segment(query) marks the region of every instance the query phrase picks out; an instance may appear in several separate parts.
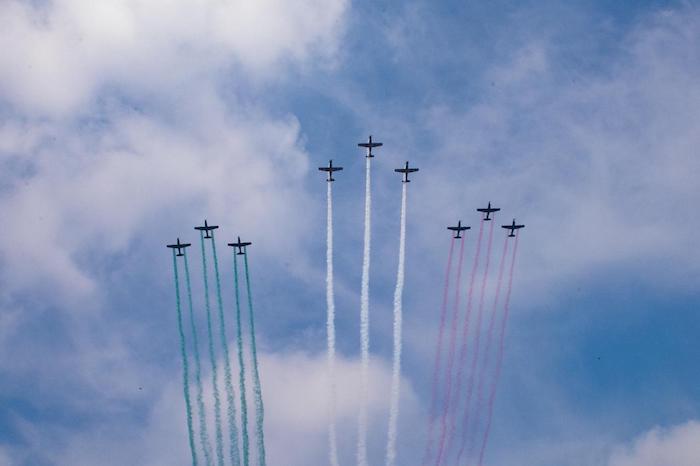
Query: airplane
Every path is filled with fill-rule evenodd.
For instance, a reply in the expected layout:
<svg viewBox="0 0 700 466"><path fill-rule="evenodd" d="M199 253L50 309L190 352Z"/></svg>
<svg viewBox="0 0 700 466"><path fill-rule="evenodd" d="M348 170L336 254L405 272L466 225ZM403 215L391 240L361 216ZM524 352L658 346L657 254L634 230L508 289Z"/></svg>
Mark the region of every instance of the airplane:
<svg viewBox="0 0 700 466"><path fill-rule="evenodd" d="M192 245L189 243L180 243L180 241L178 237L177 239L177 243L175 244L171 244L167 245L167 248L176 249L178 250L176 256L185 256L182 252L182 250Z"/></svg>
<svg viewBox="0 0 700 466"><path fill-rule="evenodd" d="M457 226L448 226L447 229L456 232L454 238L457 239L461 238L461 231L463 231L467 230L471 228L470 226L463 226L461 225L461 221L460 219Z"/></svg>
<svg viewBox="0 0 700 466"><path fill-rule="evenodd" d="M318 170L321 171L328 172L328 176L327 181L330 182L336 181L335 180L332 175L333 172L343 170L343 167L333 167L332 162L332 160L329 160L329 164L328 167L319 167Z"/></svg>
<svg viewBox="0 0 700 466"><path fill-rule="evenodd" d="M380 147L384 144L380 142L373 142L371 134L367 143L358 143L358 146L367 148L368 150L366 158L373 158L374 156L372 153L372 148L376 147Z"/></svg>
<svg viewBox="0 0 700 466"><path fill-rule="evenodd" d="M209 226L206 220L205 219L204 226L199 226L195 227L194 226L195 230L205 231L205 234L204 238L212 238L212 237L209 233L209 231L211 231L215 229L218 229L218 226Z"/></svg>
<svg viewBox="0 0 700 466"><path fill-rule="evenodd" d="M511 225L503 225L502 228L510 230L510 235L509 233L508 237L515 237L515 230L522 228L526 225L516 225L515 220L514 218L513 221Z"/></svg>
<svg viewBox="0 0 700 466"><path fill-rule="evenodd" d="M242 242L239 235L237 243L228 243L228 247L229 246L236 248L237 246L238 250L237 255L243 255L246 253L244 249L242 249L252 244L251 242Z"/></svg>
<svg viewBox="0 0 700 466"><path fill-rule="evenodd" d="M476 210L483 213L487 213L484 219L484 221L489 221L492 219L489 217L491 213L497 212L501 210L500 208L493 208L491 207L491 203L489 202L487 208L479 208Z"/></svg>
<svg viewBox="0 0 700 466"><path fill-rule="evenodd" d="M407 183L411 181L408 178L408 174L411 173L419 171L419 169L417 168L409 168L409 163L410 162L406 161L405 166L405 168L396 169L393 171L401 173L404 175L403 183Z"/></svg>

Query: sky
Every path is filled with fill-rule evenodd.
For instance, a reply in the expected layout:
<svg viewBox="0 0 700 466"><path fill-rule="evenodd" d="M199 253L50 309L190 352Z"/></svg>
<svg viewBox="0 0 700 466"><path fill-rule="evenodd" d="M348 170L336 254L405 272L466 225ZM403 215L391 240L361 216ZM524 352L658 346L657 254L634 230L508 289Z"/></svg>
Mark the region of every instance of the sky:
<svg viewBox="0 0 700 466"><path fill-rule="evenodd" d="M521 235L504 364L486 463L502 466L691 466L700 458L699 290L700 256L697 246L700 163L700 9L693 1L434 1L263 0L255 2L208 0L6 0L0 4L0 207L4 218L0 241L0 466L135 465L190 465L187 442L169 241L198 239L192 227L206 219L219 225L220 246L239 235L253 241L250 255L264 397L269 464L296 466L327 463L325 365L325 181L315 168L330 160L345 167L334 182L340 463L355 462L364 171L364 156L356 145L371 133L384 144L374 161L371 305L370 463L383 462L392 345L391 308L397 258L400 182L392 170L408 160L421 169L409 186L401 412L399 422L398 465L411 465L423 451L443 273L450 238L444 227L458 219L476 225L476 208L490 201L502 208L498 220L518 219L528 225ZM232 283L231 258L222 254L223 280ZM223 304L233 304L229 286Z"/></svg>

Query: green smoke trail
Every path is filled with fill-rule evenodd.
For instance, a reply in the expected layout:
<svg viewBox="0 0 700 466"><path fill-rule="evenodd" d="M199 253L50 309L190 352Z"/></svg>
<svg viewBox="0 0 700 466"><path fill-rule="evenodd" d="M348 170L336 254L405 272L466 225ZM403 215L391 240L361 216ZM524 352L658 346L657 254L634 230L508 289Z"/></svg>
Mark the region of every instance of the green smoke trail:
<svg viewBox="0 0 700 466"><path fill-rule="evenodd" d="M245 373L244 357L243 352L243 341L240 302L240 294L237 255L234 248L234 269L235 291L237 331L237 343L239 367L239 388L241 404L241 420L244 466L249 466L249 446L247 412Z"/></svg>
<svg viewBox="0 0 700 466"><path fill-rule="evenodd" d="M212 230L211 235L211 241L216 283L217 303L218 307L220 338L224 355L225 383L225 388L228 407L227 411L230 441L230 454L233 466L240 466L240 456L238 444L238 433L235 420L235 411L234 390L232 382L231 369L223 308L220 277L214 232Z"/></svg>
<svg viewBox="0 0 700 466"><path fill-rule="evenodd" d="M206 412L203 397L203 390L201 376L201 362L199 350L198 336L195 322L191 286L191 282L187 254L186 250L183 249L186 284L188 299L190 325L192 333L195 367L195 378L197 394L196 400L199 418L199 431L200 441L204 455L205 461L207 466L212 466L211 457L211 449L206 421Z"/></svg>
<svg viewBox="0 0 700 466"><path fill-rule="evenodd" d="M209 344L209 354L212 371L212 382L214 398L215 421L216 437L216 448L217 462L219 466L224 466L223 443L223 437L221 423L221 404L218 386L218 379L216 358L214 350L214 339L212 327L211 308L209 298L209 291L206 255L204 243L204 233L200 231L200 240L202 259L204 288L206 313L207 317L207 325Z"/></svg>
<svg viewBox="0 0 700 466"><path fill-rule="evenodd" d="M176 252L173 248L173 258L174 276L176 296L176 304L178 323L178 329L180 340L180 346L183 368L183 387L186 410L188 433L188 438L192 456L192 462L193 466L197 466L198 462L194 438L192 412L190 396L189 379L189 370L186 346L185 335L183 329L179 279Z"/></svg>
<svg viewBox="0 0 700 466"><path fill-rule="evenodd" d="M259 375L255 334L252 298L249 271L247 250L244 255L245 273L249 313L249 322L250 326L252 359L253 367L254 391L256 410L256 438L258 450L258 461L261 466L265 466L266 463L265 458L264 433L263 429L264 413L264 409L262 397L261 385Z"/></svg>

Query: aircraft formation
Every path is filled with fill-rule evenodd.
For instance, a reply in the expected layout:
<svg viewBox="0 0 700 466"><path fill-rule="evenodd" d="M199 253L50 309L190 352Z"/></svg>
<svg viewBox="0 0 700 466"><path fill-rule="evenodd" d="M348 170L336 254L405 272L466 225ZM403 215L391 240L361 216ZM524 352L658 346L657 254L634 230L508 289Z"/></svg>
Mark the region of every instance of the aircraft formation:
<svg viewBox="0 0 700 466"><path fill-rule="evenodd" d="M369 136L368 141L357 144L366 150L365 230L360 315L361 366L360 387L360 407L358 418L357 464L361 466L368 466L367 450L368 416L366 410L367 371L369 358L369 286L371 195L370 177L371 161L376 154L373 150L384 145ZM394 303L394 342L392 384L390 389L389 426L387 435L386 466L394 466L397 456L396 447L401 350L402 297L404 277L405 228L407 185L412 181L408 176L420 170L406 163L393 171L402 175L401 232L399 238L399 267ZM478 229L475 260L469 287L473 289L479 263L479 258L483 237L485 241L483 250L486 260L478 302L476 330L476 347L480 345L479 340L483 330L486 343L482 344L486 360L498 360L503 356L492 348L492 341L497 335L495 324L495 309L490 317L488 328L481 330L481 322L486 320L483 308L485 285L489 270L488 263L491 255L494 217L501 209L493 206L490 201L486 207L476 209L482 216ZM344 169L329 160L328 165L317 168L325 174L328 185L327 276L326 280L328 308L327 319L329 365L333 367L335 356L335 342L333 276L332 182L336 181L335 174ZM460 357L458 362L450 362L449 367L455 367L455 371L446 372L445 377L451 381L461 379L466 357L467 332L462 331L462 340L452 334L449 346L451 354L456 352L456 346L460 346ZM449 454L457 440L458 427L444 428L439 433L436 464L449 464ZM468 386L478 383L475 397L479 403L485 404L485 393L494 391L495 387L488 387L482 376L486 369L472 358ZM449 411L458 411L460 407L449 390L443 403L447 412L441 416L431 413L431 426L437 420L442 425L455 424ZM339 464L337 454L338 449L335 428L335 408L332 401L329 428L329 462L333 465ZM464 250L464 232L473 228L458 220L457 225L446 228L453 233L450 256L455 243L459 239L460 261ZM457 312L459 305L457 301L450 325L453 329L462 324L468 329L473 291L469 290L469 310L466 316ZM525 227L514 220L509 224L500 226L509 232L505 239L516 238L512 259L513 264L517 247L516 232ZM503 269L508 251L508 244L504 244L495 302L497 302L503 280ZM329 394L331 401L335 399L335 382L331 375L329 385ZM424 464L432 459L432 440L428 442ZM441 319L440 341L446 325L443 309ZM440 384L436 378L434 382L434 392L436 397ZM469 412L473 409L467 401L465 409ZM472 457L474 446L465 454ZM510 291L510 279L504 288ZM457 287L456 296L460 295L460 283ZM441 342L438 346L437 355L441 353ZM490 420L490 410L484 415ZM434 428L429 427L429 438ZM477 454L484 456L480 449ZM460 448L459 457L463 454Z"/></svg>
<svg viewBox="0 0 700 466"><path fill-rule="evenodd" d="M175 243L166 245L173 253L173 264L179 333L183 372L183 387L186 409L187 429L193 466L197 466L201 457L206 465L224 464L224 458L229 455L231 464L249 466L254 456L258 465L265 466L265 448L263 424L264 410L258 364L254 323L254 317L247 249L253 242L238 240L226 244L233 248L233 262L235 298L231 312L225 311L221 277L214 233L219 225L210 225L206 219L203 225L193 227L200 233L203 294L203 309L194 305L187 249L193 244L181 242L179 236ZM229 356L227 329L232 323L226 321L228 315L233 315L238 369L238 394L235 390L233 366ZM248 434L248 409L246 372L250 372L253 386L255 427L253 435ZM202 359L209 359L213 407L205 406ZM206 337L201 344L196 322L201 319L206 322ZM210 439L207 418L214 412L214 436ZM209 278L213 266L215 288L211 291ZM181 277L184 271L185 299L183 304ZM247 316L244 310L241 295L247 295ZM190 380L190 363L194 363L194 377ZM223 374L223 394L221 389L219 375ZM195 386L193 398L190 387L191 380ZM203 310L206 319L195 316ZM215 295L215 307L211 302L211 293ZM219 367L219 357L223 358L223 367ZM200 352L200 345L209 351ZM247 332L247 345L243 342ZM248 332L243 329L247 324Z"/></svg>
<svg viewBox="0 0 700 466"><path fill-rule="evenodd" d="M327 183L336 181L332 173L342 171L343 167L333 166L333 160L329 160L328 166L317 167L319 171L329 174L326 179ZM373 141L371 134L366 142L358 143L358 146L367 149L366 158L374 158L375 156L371 149L383 146L383 143ZM411 173L418 172L419 168L410 168L407 160L404 166L393 170L404 175L402 182L406 183L410 182L408 175ZM486 214L483 218L484 222L492 220L491 215L502 210L492 206L490 201L486 207L476 209L478 212ZM461 232L471 229L471 226L462 226L460 219L457 226L448 226L447 229L455 232L454 239L462 239ZM526 226L522 224L517 224L514 218L511 225L502 225L501 228L509 230L508 237L515 237L515 231Z"/></svg>
<svg viewBox="0 0 700 466"><path fill-rule="evenodd" d="M507 225L503 225L500 227L509 231L508 237L515 237L515 231L526 226L522 224L516 224L516 220L512 219L512 224ZM461 219L456 226L448 226L447 229L455 232L454 239L460 239L461 237L460 232L471 229L471 226L462 226ZM486 213L483 219L485 221L489 221L493 220L488 216L492 213L500 210L500 208L491 208L491 203L489 203L487 208L477 208L476 210L479 212Z"/></svg>
<svg viewBox="0 0 700 466"><path fill-rule="evenodd" d="M251 458L247 429L247 408L244 367L238 264L237 256L243 256L245 284L248 297L250 334L250 351L252 355L256 421L256 440L258 464L265 466L265 452L263 428L263 407L257 361L247 251L252 242L238 239L225 244L232 248L235 277L235 308L239 369L239 388L240 402L235 402L231 368L229 363L219 269L214 232L219 226L205 223L193 228L200 233L203 279L208 332L209 358L211 366L216 436L212 445L207 433L206 410L203 399L197 338L186 249L193 245L177 238L175 243L165 245L172 250L183 366L183 376L189 436L193 465L197 465L197 457L202 453L206 464L223 463L224 447L228 443L232 463L249 466ZM466 430L455 427L454 413L464 407L466 416L471 413L470 401L472 388L476 383L477 415L480 405L488 405L486 416L489 426L496 383L489 387L482 379L486 370L473 355L469 373L466 406L460 406L459 385L462 378L469 332L463 330L461 339L456 336L459 325L469 328L474 283L482 249L486 258L477 309L476 347L479 351L485 286L488 274L495 214L501 210L490 203L485 207L475 209L481 214L468 297L468 307L465 315L458 311L459 304L461 271L450 272L457 275L454 312L448 325L446 295L450 274L446 279L433 379L433 398L431 406L424 466L436 455L436 466L447 463L459 445L458 463L465 448L465 441L458 436L471 439L466 444L466 454L470 459L477 452L481 464L488 434L486 427L482 448L478 447L476 427L465 423ZM367 466L368 405L369 351L369 295L371 192L370 169L375 149L384 146L370 135L367 141L356 144L365 149L366 171L364 242L360 303L360 356L361 362L357 446L357 466ZM394 344L386 454L386 466L395 466L397 457L401 354L402 300L404 281L406 211L409 176L420 170L407 162L393 171L402 175L398 269L394 299ZM336 173L345 170L331 161L317 169L326 175L327 189L327 324L330 410L329 423L329 460L332 465L338 464L335 424L335 306L333 268L333 229L332 188ZM513 221L500 227L508 231L500 263L493 314L484 334L484 362L489 358L499 362L503 355L492 348L497 337L503 338L507 316L518 231L526 226ZM220 336L219 346L224 356L224 370L226 405L233 408L224 413L218 390L214 335L212 325L216 316L209 301L207 256L211 256L214 267ZM466 232L473 228L459 220L455 226L446 226L452 234L448 267L449 272L455 243L459 240L459 262L461 268ZM186 341L181 308L179 268L184 266L192 341ZM192 358L196 364L196 411L190 404L188 363ZM495 329L495 313L502 282L506 296L500 335ZM504 281L504 270L509 238L515 238L512 255L509 279ZM448 357L444 372L446 393L442 400L442 415L438 411L442 381L440 360ZM224 418L228 420L229 440L224 440ZM445 340L443 357L443 335L450 330L449 344ZM236 419L236 405L240 410L240 425ZM194 347L194 356L187 354L189 345ZM452 378L458 394L451 394ZM199 429L199 445L194 440ZM459 359L454 359L459 347ZM487 240L481 248L482 237ZM199 419L199 428L193 424Z"/></svg>
<svg viewBox="0 0 700 466"><path fill-rule="evenodd" d="M193 229L204 232L203 239L212 239L210 232L219 228L219 225L208 225L208 221L206 219L203 226L195 226ZM245 247L252 245L252 242L242 242L240 236L237 237L237 242L227 243L227 245L238 249L237 255L244 255L246 251ZM178 236L176 243L166 245L167 248L176 249L177 251L176 256L181 257L184 255L182 251L186 248L190 247L192 243L181 243Z"/></svg>

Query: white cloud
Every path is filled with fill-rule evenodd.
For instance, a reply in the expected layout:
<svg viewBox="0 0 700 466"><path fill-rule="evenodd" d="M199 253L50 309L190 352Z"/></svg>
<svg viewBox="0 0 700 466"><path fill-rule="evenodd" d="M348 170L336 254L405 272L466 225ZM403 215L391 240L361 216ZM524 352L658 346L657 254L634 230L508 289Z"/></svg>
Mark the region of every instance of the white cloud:
<svg viewBox="0 0 700 466"><path fill-rule="evenodd" d="M77 263L83 253L96 249L103 255L124 250L132 237L148 228L159 228L153 221L158 218L171 232L179 231L192 236L191 227L206 215L219 219L230 235L234 231L253 234L273 253L289 251L281 242L272 241L272 221L285 225L285 233L291 241L305 231L305 210L290 205L303 206L307 197L300 185L307 168L307 156L300 146L298 123L292 118L276 121L253 117L245 121L210 110L202 117L201 126L184 133L178 128L140 114L114 116L105 129L74 133L59 127L50 130L55 140L34 146L30 158L34 173L0 199L3 210L13 213L13 220L0 236L6 246L0 248L6 264L6 281L15 288L53 280L79 294L93 290L93 283ZM285 174L285 184L271 183L274 171ZM197 212L195 219L186 211Z"/></svg>
<svg viewBox="0 0 700 466"><path fill-rule="evenodd" d="M613 466L696 466L700 457L700 424L696 421L688 421L687 423L669 428L655 428L641 435L628 445L619 447L615 451L611 456L608 465Z"/></svg>
<svg viewBox="0 0 700 466"><path fill-rule="evenodd" d="M33 3L11 0L0 5L0 41L8 45L0 58L0 97L26 112L61 116L82 110L103 88L116 88L121 92L133 91L137 95L162 93L164 89L182 92L182 86L195 77L200 83L219 75L232 64L237 73L252 72L255 76L272 75L282 63L304 63L313 57L331 61L339 38L343 31L343 18L347 5L345 0L307 0L291 3L279 0L237 1L198 0L190 3L179 0L112 0L97 2L78 0Z"/></svg>
<svg viewBox="0 0 700 466"><path fill-rule="evenodd" d="M266 432L270 464L303 465L327 463L327 425L328 401L326 363L325 354L314 356L298 353L269 355L261 361L267 417ZM337 416L340 454L343 463L351 463L355 458L357 412L359 408L360 367L359 360L339 358L337 368L337 381L338 393ZM377 463L383 457L388 419L388 402L391 371L385 361L374 358L370 369L369 408L372 428L370 446L376 457ZM404 379L402 383L401 422L404 426L416 425L423 414L419 407L417 398L408 381ZM400 436L401 445L409 444L407 436L423 434L411 428L405 428Z"/></svg>
<svg viewBox="0 0 700 466"><path fill-rule="evenodd" d="M119 412L110 414L110 422L100 424L90 429L46 428L24 421L22 431L30 446L27 451L52 460L52 464L71 466L93 464L108 465L138 464L143 466L172 465L186 465L190 456L187 437L182 390L178 373L176 380L148 384L144 387L150 392L156 389L156 396L146 412L136 420ZM265 431L268 463L301 466L325 463L327 458L327 417L326 362L325 355L291 354L261 354L260 362L265 406ZM338 424L342 463L351 463L354 459L355 436L360 366L359 361L340 358L338 366ZM375 360L370 372L370 396L369 413L376 427L372 432L371 444L378 459L383 457L390 376L390 366L383 361ZM402 397L402 423L407 427L400 441L407 458L413 450L422 446L410 442L420 412L417 398L409 383L404 379ZM124 399L91 399L95 414L103 414L111 406L134 400L133 387L122 387ZM251 450L254 458L254 404L249 395ZM205 377L209 421L213 419L211 385ZM214 440L212 424L209 436ZM136 392L147 397L147 392Z"/></svg>
<svg viewBox="0 0 700 466"><path fill-rule="evenodd" d="M290 69L289 65L332 62L337 41L343 30L345 0L289 2L270 0L257 2L200 0L193 3L175 0L90 2L79 0L33 3L12 0L0 6L0 42L12 44L0 58L0 100L12 104L13 114L0 119L0 159L20 167L5 173L0 206L15 217L1 235L6 247L0 247L7 292L43 283L60 294L85 295L97 290L86 269L93 262L125 249L134 236L148 228L188 229L206 215L243 234L254 234L268 253L292 253L278 241L272 241L273 225L284 225L288 242L300 237L308 225L304 217L312 212L301 184L308 167L299 126L294 115L270 117L265 110L230 95L224 104L221 94L227 87L242 87L254 95L256 83ZM273 173L284 173L285 183L271 183ZM181 214L188 211L198 213L195 219ZM114 95L127 96L128 106Z"/></svg>

